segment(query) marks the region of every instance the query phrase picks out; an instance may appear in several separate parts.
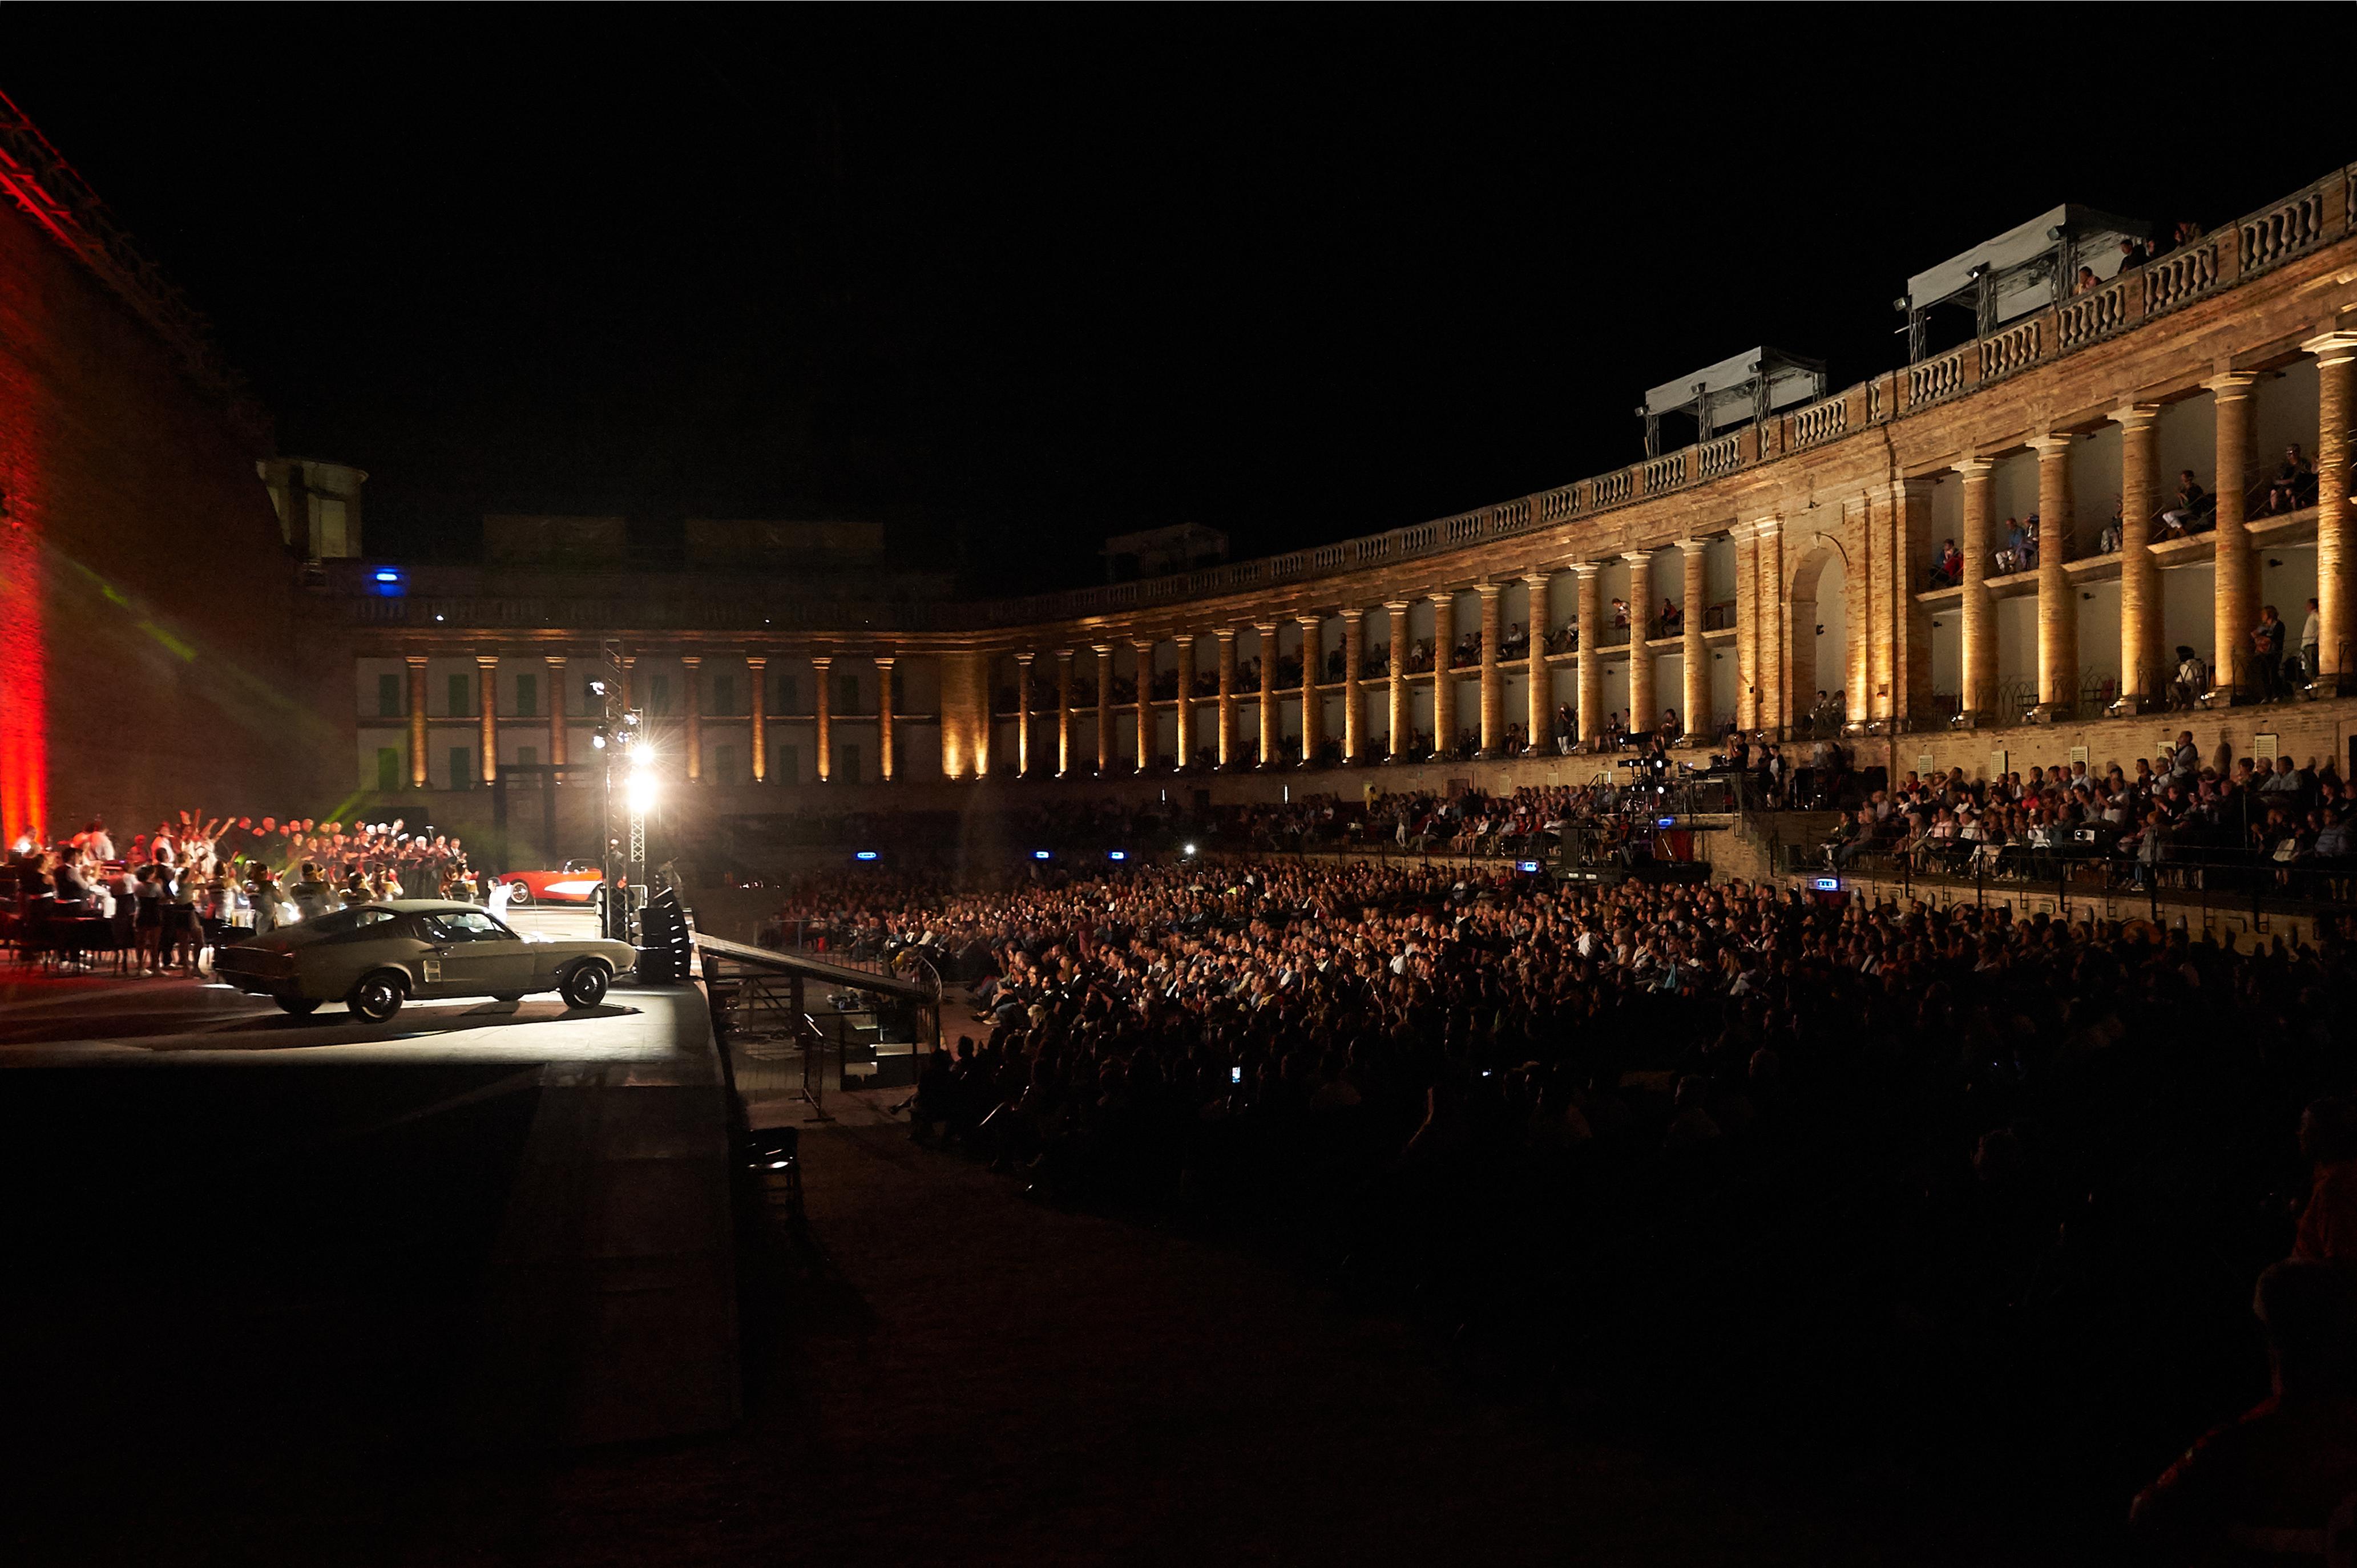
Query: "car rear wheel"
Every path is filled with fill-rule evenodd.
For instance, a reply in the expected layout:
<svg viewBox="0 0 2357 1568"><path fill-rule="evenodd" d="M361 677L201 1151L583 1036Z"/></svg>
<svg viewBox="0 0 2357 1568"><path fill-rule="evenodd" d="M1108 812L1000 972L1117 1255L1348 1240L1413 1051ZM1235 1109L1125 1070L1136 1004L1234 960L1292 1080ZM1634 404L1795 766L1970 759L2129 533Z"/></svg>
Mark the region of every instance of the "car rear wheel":
<svg viewBox="0 0 2357 1568"><path fill-rule="evenodd" d="M300 1017L308 1015L315 1012L321 1004L317 999L279 997L275 999L277 1005L287 1014Z"/></svg>
<svg viewBox="0 0 2357 1568"><path fill-rule="evenodd" d="M400 975L388 972L381 972L363 978L347 998L351 1012L372 1024L387 1022L400 1011L404 999L404 986Z"/></svg>
<svg viewBox="0 0 2357 1568"><path fill-rule="evenodd" d="M528 907L533 901L533 891L528 883L519 877L509 884L509 908Z"/></svg>
<svg viewBox="0 0 2357 1568"><path fill-rule="evenodd" d="M568 1005L575 1008L587 1008L597 1005L605 998L610 977L603 965L593 961L580 963L565 977L560 992Z"/></svg>

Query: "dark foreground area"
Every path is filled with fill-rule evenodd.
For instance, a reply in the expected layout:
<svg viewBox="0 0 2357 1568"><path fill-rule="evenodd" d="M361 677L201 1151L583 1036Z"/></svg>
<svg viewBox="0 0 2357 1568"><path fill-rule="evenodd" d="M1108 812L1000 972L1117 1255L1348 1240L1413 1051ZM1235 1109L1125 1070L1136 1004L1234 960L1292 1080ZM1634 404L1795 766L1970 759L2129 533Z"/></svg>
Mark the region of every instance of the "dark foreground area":
<svg viewBox="0 0 2357 1568"><path fill-rule="evenodd" d="M1768 1342L1658 1364L1663 1335L1633 1326L1619 1343L1529 1326L1519 1364L1464 1349L1408 1304L1368 1303L1232 1225L1202 1240L1167 1225L1053 1208L963 1156L915 1146L872 1094L832 1097L841 1121L805 1129L808 1227L787 1224L774 1195L752 1192L742 1239L748 1401L740 1427L712 1438L550 1455L501 1436L508 1374L484 1359L480 1292L539 1091L506 1067L271 1076L77 1070L8 1074L5 1127L12 1256L3 1309L14 1463L0 1556L25 1563L561 1563L1411 1562L1813 1563L2083 1561L2104 1539L2046 1513L2044 1497L1976 1493L2003 1466L1943 1471L1942 1434L1988 1413L1961 1394L1943 1348L1835 1321L1800 1334L1781 1303L1727 1301L1696 1320L1769 1322Z"/></svg>

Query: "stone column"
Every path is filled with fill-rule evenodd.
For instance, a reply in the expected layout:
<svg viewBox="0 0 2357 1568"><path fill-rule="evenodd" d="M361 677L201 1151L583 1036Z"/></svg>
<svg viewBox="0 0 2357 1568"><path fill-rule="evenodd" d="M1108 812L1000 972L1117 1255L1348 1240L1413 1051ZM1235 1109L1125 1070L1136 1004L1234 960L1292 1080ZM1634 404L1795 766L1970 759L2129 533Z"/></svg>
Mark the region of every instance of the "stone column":
<svg viewBox="0 0 2357 1568"><path fill-rule="evenodd" d="M1154 756L1154 729L1152 714L1153 639L1134 639L1136 677L1135 732L1136 745L1136 771L1143 775L1152 767Z"/></svg>
<svg viewBox="0 0 2357 1568"><path fill-rule="evenodd" d="M1194 634L1182 632L1178 639L1178 703L1176 730L1178 768L1181 772L1190 770L1194 767L1195 745L1195 705L1193 691L1196 658Z"/></svg>
<svg viewBox="0 0 2357 1568"><path fill-rule="evenodd" d="M1652 585L1651 572L1652 550L1641 550L1624 553L1629 564L1631 618L1630 730L1633 735L1648 732L1659 723L1659 712L1653 659L1647 641L1651 620Z"/></svg>
<svg viewBox="0 0 2357 1568"><path fill-rule="evenodd" d="M1760 727L1760 674L1759 659L1760 603L1757 582L1758 562L1757 542L1751 524L1737 522L1732 531L1736 552L1738 693L1736 719L1738 729L1747 733Z"/></svg>
<svg viewBox="0 0 2357 1568"><path fill-rule="evenodd" d="M1297 617L1302 630L1301 743L1303 767L1316 766L1318 750L1322 741L1322 702L1318 691L1321 617L1305 614Z"/></svg>
<svg viewBox="0 0 2357 1568"><path fill-rule="evenodd" d="M2325 679L2320 687L2322 693L2338 694L2357 658L2350 644L2357 628L2352 628L2350 477L2352 361L2357 361L2357 332L2335 330L2303 343L2301 348L2316 356L2319 369L2319 422L2316 463L2319 484L2317 525L2319 605L2320 627L2319 660ZM2280 607L2296 639L2302 625L2304 606Z"/></svg>
<svg viewBox="0 0 2357 1568"><path fill-rule="evenodd" d="M1279 727L1277 717L1277 701L1275 681L1277 660L1276 621L1254 622L1259 636L1261 673L1258 698L1260 767L1272 768L1279 764Z"/></svg>
<svg viewBox="0 0 2357 1568"><path fill-rule="evenodd" d="M700 655L683 655L681 660L683 669L683 699L685 705L685 777L690 783L700 782L702 756Z"/></svg>
<svg viewBox="0 0 2357 1568"><path fill-rule="evenodd" d="M1071 765L1072 687L1072 667L1075 650L1071 648L1057 650L1058 734L1057 753L1057 777L1061 778L1069 774Z"/></svg>
<svg viewBox="0 0 2357 1568"><path fill-rule="evenodd" d="M815 767L817 781L823 783L830 779L832 755L831 674L832 656L813 656L811 660L814 671L815 698ZM986 737L991 723L987 669L985 664L983 676L984 692L980 723L985 739L976 746L977 776L987 769L981 762L986 755Z"/></svg>
<svg viewBox="0 0 2357 1568"><path fill-rule="evenodd" d="M1545 750L1552 739L1553 721L1552 683L1545 650L1548 614L1547 602L1551 574L1543 568L1524 574L1529 603L1526 628L1529 635L1526 698L1527 745L1534 754Z"/></svg>
<svg viewBox="0 0 2357 1568"><path fill-rule="evenodd" d="M426 789L429 781L429 746L427 714L426 673L427 659L424 656L406 656L409 765L411 786L415 789ZM452 788L459 787L460 780L451 780Z"/></svg>
<svg viewBox="0 0 2357 1568"><path fill-rule="evenodd" d="M498 777L497 737L497 681L498 655L479 655L476 660L479 669L479 746L480 753L479 772L483 784L493 784Z"/></svg>
<svg viewBox="0 0 2357 1568"><path fill-rule="evenodd" d="M1679 543L1683 569L1681 628L1684 738L1688 745L1707 745L1712 733L1711 686L1704 624L1707 592L1706 542L1690 538Z"/></svg>
<svg viewBox="0 0 2357 1568"><path fill-rule="evenodd" d="M567 761L566 746L567 741L565 674L568 659L561 655L544 656L547 672L549 703L548 723L548 762L561 766ZM554 776L556 784L564 783L563 775Z"/></svg>
<svg viewBox="0 0 2357 1568"><path fill-rule="evenodd" d="M1097 725L1096 729L1097 757L1097 773L1100 778L1106 776L1111 769L1113 728L1111 688L1114 671L1113 644L1092 645L1096 660Z"/></svg>
<svg viewBox="0 0 2357 1568"><path fill-rule="evenodd" d="M1894 543L1891 526L1894 511L1887 487L1874 487L1857 501L1857 511L1867 566L1862 585L1863 614L1853 612L1850 626L1855 681L1849 715L1853 723L1887 721L1895 710L1891 653L1895 639ZM1862 640L1855 634L1862 628L1865 634Z"/></svg>
<svg viewBox="0 0 2357 1568"><path fill-rule="evenodd" d="M1993 715L1996 698L1996 638L1993 603L1986 584L1991 564L1990 489L1994 460L1977 456L1964 458L1955 465L1963 481L1963 577L1961 596L1962 660L1961 709L1976 722L1985 722Z"/></svg>
<svg viewBox="0 0 2357 1568"><path fill-rule="evenodd" d="M877 655L873 659L877 673L878 695L878 774L883 782L891 782L895 777L894 655Z"/></svg>
<svg viewBox="0 0 2357 1568"><path fill-rule="evenodd" d="M1932 711L1930 611L1918 598L1913 584L1922 579L1910 575L1925 561L1931 540L1930 512L1933 486L1929 478L1894 480L1889 490L1892 571L1893 639L1889 655L1892 717L1901 725L1925 720Z"/></svg>
<svg viewBox="0 0 2357 1568"><path fill-rule="evenodd" d="M1018 724L1016 776L1020 779L1029 774L1030 674L1035 653L1018 650L1014 656L1017 666L1017 714Z"/></svg>
<svg viewBox="0 0 2357 1568"><path fill-rule="evenodd" d="M1876 702L1884 639L1889 634L1888 604L1883 591L1884 568L1877 559L1877 532L1869 496L1861 496L1842 505L1841 536L1847 559L1846 599L1844 635L1844 672L1841 682L1846 724L1860 728L1881 713Z"/></svg>
<svg viewBox="0 0 2357 1568"><path fill-rule="evenodd" d="M1216 662L1218 691L1216 712L1216 766L1224 770L1235 766L1236 717L1237 631L1232 626L1216 629L1217 647Z"/></svg>
<svg viewBox="0 0 2357 1568"><path fill-rule="evenodd" d="M1387 716L1389 726L1385 759L1396 761L1405 757L1410 726L1409 688L1406 678L1410 603L1405 600L1386 600L1388 646Z"/></svg>
<svg viewBox="0 0 2357 1568"><path fill-rule="evenodd" d="M2039 455L2040 540L2038 575L2038 604L2040 706L2050 711L2072 709L2077 702L2076 598L2066 574L2072 519L2072 499L2067 465L2071 436L2066 434L2039 436L2029 443ZM2124 585L2124 627L2126 621Z"/></svg>
<svg viewBox="0 0 2357 1568"><path fill-rule="evenodd" d="M747 660L750 687L750 754L754 783L760 784L766 782L767 762L767 657L750 654Z"/></svg>
<svg viewBox="0 0 2357 1568"><path fill-rule="evenodd" d="M1792 650L1780 517L1771 515L1755 521L1756 592L1759 601L1758 665L1760 692L1760 726L1778 732L1792 722L1792 698L1789 676ZM1805 703L1809 695L1803 693L1799 700Z"/></svg>
<svg viewBox="0 0 2357 1568"><path fill-rule="evenodd" d="M2133 404L2115 410L2111 416L2122 429L2121 641L2119 693L2130 712L2138 711L2167 687L2169 674L2161 663L2162 605L2158 566L2149 548L2152 516L2158 506L2158 404ZM2040 595L2041 650L2046 607L2045 501L2045 468L2041 460L2041 521Z"/></svg>
<svg viewBox="0 0 2357 1568"><path fill-rule="evenodd" d="M1435 661L1433 710L1436 757L1452 754L1457 741L1456 683L1451 660L1453 651L1455 592L1445 590L1434 595L1436 658Z"/></svg>
<svg viewBox="0 0 2357 1568"><path fill-rule="evenodd" d="M1480 623L1480 757L1494 757L1503 755L1505 725L1502 673L1499 664L1500 646L1502 639L1502 585L1485 581L1478 585Z"/></svg>
<svg viewBox="0 0 2357 1568"><path fill-rule="evenodd" d="M1345 667L1343 688L1343 758L1346 765L1355 765L1363 760L1363 715L1361 710L1361 667L1364 653L1364 610L1355 606L1344 607L1343 650Z"/></svg>
<svg viewBox="0 0 2357 1568"><path fill-rule="evenodd" d="M2212 684L2224 686L2233 681L2233 660L2257 618L2256 579L2246 520L2249 456L2253 439L2253 389L2259 378L2255 371L2223 373L2205 383L2214 395L2216 456L2212 487L2215 499Z"/></svg>
<svg viewBox="0 0 2357 1568"><path fill-rule="evenodd" d="M1577 653L1578 734L1582 743L1592 746L1603 734L1603 678L1600 644L1603 631L1599 562L1583 562L1574 564L1579 641Z"/></svg>

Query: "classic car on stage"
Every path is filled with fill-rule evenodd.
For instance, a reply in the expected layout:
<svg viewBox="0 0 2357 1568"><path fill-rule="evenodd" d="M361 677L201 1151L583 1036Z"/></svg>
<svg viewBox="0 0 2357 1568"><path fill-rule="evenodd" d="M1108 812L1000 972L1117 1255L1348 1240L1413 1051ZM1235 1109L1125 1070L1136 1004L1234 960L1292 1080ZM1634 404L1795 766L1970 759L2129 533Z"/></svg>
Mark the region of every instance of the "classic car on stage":
<svg viewBox="0 0 2357 1568"><path fill-rule="evenodd" d="M536 902L568 904L591 904L606 878L597 862L585 859L568 859L561 871L530 870L510 872L498 878L498 885L507 888L510 907L528 907Z"/></svg>
<svg viewBox="0 0 2357 1568"><path fill-rule="evenodd" d="M219 949L214 961L216 974L244 992L269 996L289 1014L307 1015L325 1002L342 1001L358 1015L373 1023L392 1019L406 1000L485 995L511 1001L530 993L556 990L572 1007L592 1007L602 1000L614 975L633 966L637 954L627 943L600 938L558 938L517 934L477 905L422 898L350 907Z"/></svg>

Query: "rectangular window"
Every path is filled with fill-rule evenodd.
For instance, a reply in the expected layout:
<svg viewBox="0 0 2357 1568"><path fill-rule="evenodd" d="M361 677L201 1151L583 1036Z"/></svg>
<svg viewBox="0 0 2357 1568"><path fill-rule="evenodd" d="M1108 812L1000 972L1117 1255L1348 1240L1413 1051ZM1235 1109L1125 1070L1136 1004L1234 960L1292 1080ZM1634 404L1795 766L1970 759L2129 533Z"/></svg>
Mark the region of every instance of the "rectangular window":
<svg viewBox="0 0 2357 1568"><path fill-rule="evenodd" d="M773 706L773 712L780 714L791 714L798 711L799 696L799 680L791 674L785 674L779 677L777 699Z"/></svg>
<svg viewBox="0 0 2357 1568"><path fill-rule="evenodd" d="M447 787L454 789L467 789L473 787L472 753L468 747L452 747L448 752L448 771Z"/></svg>
<svg viewBox="0 0 2357 1568"><path fill-rule="evenodd" d="M717 715L733 715L737 714L735 680L732 674L716 674L714 679L712 712Z"/></svg>
<svg viewBox="0 0 2357 1568"><path fill-rule="evenodd" d="M458 717L468 716L471 713L468 677L461 672L447 676L447 711L450 716Z"/></svg>
<svg viewBox="0 0 2357 1568"><path fill-rule="evenodd" d="M518 746L516 757L516 766L522 768L537 767L538 759L536 746Z"/></svg>
<svg viewBox="0 0 2357 1568"><path fill-rule="evenodd" d="M517 715L527 717L537 716L537 677L530 673L519 673L515 678L516 710Z"/></svg>
<svg viewBox="0 0 2357 1568"><path fill-rule="evenodd" d="M855 784L861 782L861 769L860 748L856 744L840 744L835 748L837 755L837 774L841 782Z"/></svg>
<svg viewBox="0 0 2357 1568"><path fill-rule="evenodd" d="M798 745L787 745L774 748L775 760L770 774L771 779L789 784L799 783L802 779Z"/></svg>
<svg viewBox="0 0 2357 1568"><path fill-rule="evenodd" d="M378 747L376 753L377 789L380 792L392 793L401 789L401 752L395 747Z"/></svg>
<svg viewBox="0 0 2357 1568"><path fill-rule="evenodd" d="M737 783L737 750L733 745L722 745L716 747L714 753L714 768L712 778L715 782L725 784Z"/></svg>
<svg viewBox="0 0 2357 1568"><path fill-rule="evenodd" d="M847 714L856 711L858 701L858 683L856 675L842 675L837 678L834 712Z"/></svg>
<svg viewBox="0 0 2357 1568"><path fill-rule="evenodd" d="M662 673L650 676L648 711L657 715L667 715L671 711L670 686L668 676Z"/></svg>
<svg viewBox="0 0 2357 1568"><path fill-rule="evenodd" d="M379 716L401 716L402 710L401 677L393 673L380 673L377 684L377 711Z"/></svg>

